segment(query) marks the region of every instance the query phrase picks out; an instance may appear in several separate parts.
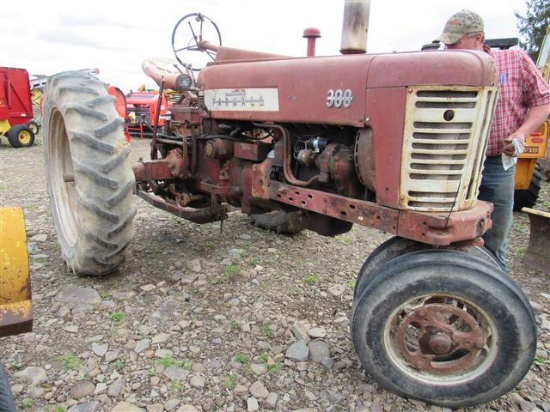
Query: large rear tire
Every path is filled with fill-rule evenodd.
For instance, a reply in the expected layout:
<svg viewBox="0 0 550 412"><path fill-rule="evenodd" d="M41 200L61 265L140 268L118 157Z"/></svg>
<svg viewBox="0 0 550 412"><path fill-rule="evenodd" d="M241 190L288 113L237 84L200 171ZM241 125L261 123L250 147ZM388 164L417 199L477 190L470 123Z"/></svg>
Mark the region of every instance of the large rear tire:
<svg viewBox="0 0 550 412"><path fill-rule="evenodd" d="M498 273L496 267L479 258L463 252L429 250L410 253L391 260L373 280L362 290L352 308L351 333L356 351L365 371L387 389L405 397L419 399L433 404L454 408L480 404L496 399L516 386L527 373L533 361L536 348L536 324L533 312L524 294L514 282Z"/></svg>
<svg viewBox="0 0 550 412"><path fill-rule="evenodd" d="M132 189L135 181L129 158L130 146L124 135L124 121L116 111L115 98L107 93L106 86L92 75L79 72L65 72L52 77L49 81L44 103L44 147L47 183L54 223L63 257L72 271L77 274L99 276L108 274L116 270L124 260L125 251L134 236L133 221L136 211L133 201Z"/></svg>

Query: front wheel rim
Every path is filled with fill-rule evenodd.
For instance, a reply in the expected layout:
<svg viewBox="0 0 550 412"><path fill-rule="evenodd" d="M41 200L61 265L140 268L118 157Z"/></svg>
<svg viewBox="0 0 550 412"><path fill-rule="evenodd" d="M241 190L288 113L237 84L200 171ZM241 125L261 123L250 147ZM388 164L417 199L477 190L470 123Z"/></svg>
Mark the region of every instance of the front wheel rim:
<svg viewBox="0 0 550 412"><path fill-rule="evenodd" d="M492 363L496 355L498 343L497 330L491 318L478 306L461 298L438 295L431 295L410 300L396 309L388 319L385 327L384 338L390 359L400 370L412 379L423 381L430 384L453 384L470 381L483 375Z"/></svg>

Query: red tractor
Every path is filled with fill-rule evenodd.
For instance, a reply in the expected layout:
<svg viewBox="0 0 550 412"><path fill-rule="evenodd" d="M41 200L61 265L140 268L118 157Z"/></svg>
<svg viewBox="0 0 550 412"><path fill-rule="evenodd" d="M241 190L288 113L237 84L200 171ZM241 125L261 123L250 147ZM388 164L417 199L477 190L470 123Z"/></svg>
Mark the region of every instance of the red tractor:
<svg viewBox="0 0 550 412"><path fill-rule="evenodd" d="M398 394L453 408L487 402L511 390L528 372L536 350L536 322L528 299L482 246L481 235L491 227L492 204L476 200L490 124L497 95L495 62L486 54L474 51L417 52L365 55L369 2L346 2L341 56L293 57L222 47L217 26L205 16L191 13L180 20L172 33L172 45L183 72L162 79L181 92L181 99L173 105L164 131L152 135L150 158L131 167L128 158L130 147L123 134L124 125L102 83L86 73L63 73L49 80L45 103L44 148L52 212L63 257L76 275L104 276L120 268L133 236L134 194L161 209L198 224L226 219L229 205L239 208L264 228L293 233L306 228L328 237L343 234L356 224L392 233L396 236L378 247L366 260L357 278L350 327L354 346L364 370L386 388ZM200 69L183 57L197 51L212 61ZM214 35L215 44L206 42L207 27Z"/></svg>
<svg viewBox="0 0 550 412"><path fill-rule="evenodd" d="M34 113L32 104L29 77L27 70L20 68L0 67L0 136L6 136L10 144L15 148L28 147L33 145L35 140L35 135L34 130L38 131L38 126L33 120Z"/></svg>

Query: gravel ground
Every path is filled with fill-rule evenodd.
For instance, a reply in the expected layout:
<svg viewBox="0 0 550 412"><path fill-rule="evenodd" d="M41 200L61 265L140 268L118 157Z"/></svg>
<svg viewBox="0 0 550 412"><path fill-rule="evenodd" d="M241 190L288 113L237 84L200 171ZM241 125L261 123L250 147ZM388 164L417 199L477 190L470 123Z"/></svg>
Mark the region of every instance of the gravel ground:
<svg viewBox="0 0 550 412"><path fill-rule="evenodd" d="M158 210L137 198L136 239L119 274L103 278L78 278L68 271L60 256L49 208L43 165L43 148L40 135L34 147L14 150L5 139L0 146L0 184L2 205L22 205L25 210L33 291L35 324L32 333L0 339L0 357L5 364L19 411L247 411L266 410L289 411L440 411L448 409L408 400L386 391L362 372L349 337L348 322L356 274L369 253L389 236L373 230L355 226L351 232L334 238L324 238L306 230L293 238L264 231L251 225L245 215L234 211L225 223L197 225ZM550 411L550 281L546 276L525 266L522 261L529 234L528 217L518 212L513 229L509 259L511 274L527 294L536 312L538 327L538 359L519 386L499 399L466 411ZM544 182L538 208L550 211L550 183ZM148 141L133 140L133 155L135 161L148 152ZM309 359L302 359L297 337L309 342Z"/></svg>

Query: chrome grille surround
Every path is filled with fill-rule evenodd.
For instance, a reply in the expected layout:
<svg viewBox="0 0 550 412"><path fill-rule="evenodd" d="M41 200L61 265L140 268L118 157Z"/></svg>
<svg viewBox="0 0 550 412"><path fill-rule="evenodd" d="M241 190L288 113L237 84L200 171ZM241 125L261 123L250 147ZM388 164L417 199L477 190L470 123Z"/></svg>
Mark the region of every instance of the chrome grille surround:
<svg viewBox="0 0 550 412"><path fill-rule="evenodd" d="M478 192L490 125L494 111L498 91L496 87L465 87L420 86L409 88L405 119L399 204L401 208L422 211L454 211L470 209L475 203Z"/></svg>

